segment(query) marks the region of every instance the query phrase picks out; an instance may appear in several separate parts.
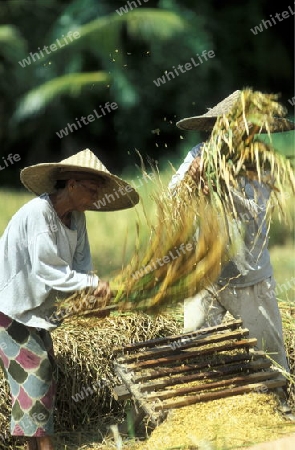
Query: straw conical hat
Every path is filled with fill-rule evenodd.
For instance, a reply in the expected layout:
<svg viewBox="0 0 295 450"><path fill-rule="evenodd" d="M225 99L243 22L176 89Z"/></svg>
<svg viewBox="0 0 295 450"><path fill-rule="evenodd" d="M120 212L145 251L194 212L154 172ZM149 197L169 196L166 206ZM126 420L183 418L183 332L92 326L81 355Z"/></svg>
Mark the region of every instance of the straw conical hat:
<svg viewBox="0 0 295 450"><path fill-rule="evenodd" d="M177 127L184 130L212 131L213 128L218 117L224 114L228 114L235 103L240 97L242 91L237 90L220 102L215 106L209 109L205 114L182 119L176 123ZM295 123L284 118L275 118L271 130L272 133L294 130L295 128ZM266 133L267 131L262 129L260 133Z"/></svg>
<svg viewBox="0 0 295 450"><path fill-rule="evenodd" d="M57 163L42 163L26 167L21 171L20 176L21 181L28 190L38 195L40 195L46 192L50 194L55 191L55 185L57 180L63 180L75 177L76 172L85 173L85 178L102 178L104 182L100 189L100 194L92 208L88 209L95 211L112 211L130 208L136 205L139 200L139 195L133 187L118 177L110 173L107 169L91 150L85 149Z"/></svg>

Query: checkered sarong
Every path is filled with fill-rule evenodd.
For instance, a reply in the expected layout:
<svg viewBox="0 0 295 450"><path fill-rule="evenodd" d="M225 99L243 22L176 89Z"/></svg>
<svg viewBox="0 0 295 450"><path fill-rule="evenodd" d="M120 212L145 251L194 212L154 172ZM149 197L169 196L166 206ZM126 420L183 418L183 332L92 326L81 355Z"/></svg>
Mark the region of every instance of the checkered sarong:
<svg viewBox="0 0 295 450"><path fill-rule="evenodd" d="M12 403L11 420L11 434L15 436L20 436L39 437L53 434L53 412L55 400L55 396L56 384L54 378L54 362L52 342L49 332L43 329L30 328L8 317L0 312L0 362L5 375L10 387Z"/></svg>

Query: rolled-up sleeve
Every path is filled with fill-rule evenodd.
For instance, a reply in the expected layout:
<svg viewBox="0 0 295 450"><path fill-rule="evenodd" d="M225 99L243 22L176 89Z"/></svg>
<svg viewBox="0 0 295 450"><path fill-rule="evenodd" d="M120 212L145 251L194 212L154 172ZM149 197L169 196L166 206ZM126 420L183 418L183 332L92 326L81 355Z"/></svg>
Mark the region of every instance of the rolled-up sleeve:
<svg viewBox="0 0 295 450"><path fill-rule="evenodd" d="M168 186L168 189L173 192L173 191L177 186L181 180L182 180L189 169L190 166L193 161L197 156L201 156L201 149L204 143L200 143L189 151L183 162L180 166L176 173L173 175L171 180Z"/></svg>

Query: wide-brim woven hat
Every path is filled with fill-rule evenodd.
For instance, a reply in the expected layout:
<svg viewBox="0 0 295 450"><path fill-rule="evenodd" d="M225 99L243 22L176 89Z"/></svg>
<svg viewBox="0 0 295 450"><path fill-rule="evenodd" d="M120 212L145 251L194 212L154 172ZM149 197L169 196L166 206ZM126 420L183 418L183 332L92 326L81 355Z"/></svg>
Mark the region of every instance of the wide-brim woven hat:
<svg viewBox="0 0 295 450"><path fill-rule="evenodd" d="M102 186L99 189L99 195L97 199L89 209L92 211L113 211L131 208L139 202L139 196L136 190L129 184L118 177L110 173L107 169L91 150L86 149L73 155L68 158L55 163L42 163L26 167L21 171L20 176L21 181L26 188L37 195L45 193L51 194L55 192L55 187L57 180L63 180L71 178L71 171L74 179L77 172L81 173L85 173L85 178L90 178L103 180Z"/></svg>
<svg viewBox="0 0 295 450"><path fill-rule="evenodd" d="M215 106L209 109L205 114L182 119L176 123L177 127L184 130L212 131L212 130L218 117L229 113L236 101L238 101L241 95L241 90L237 90L220 102ZM295 128L295 123L285 118L275 118L270 131L273 133L294 130ZM267 129L261 129L259 133L267 133Z"/></svg>

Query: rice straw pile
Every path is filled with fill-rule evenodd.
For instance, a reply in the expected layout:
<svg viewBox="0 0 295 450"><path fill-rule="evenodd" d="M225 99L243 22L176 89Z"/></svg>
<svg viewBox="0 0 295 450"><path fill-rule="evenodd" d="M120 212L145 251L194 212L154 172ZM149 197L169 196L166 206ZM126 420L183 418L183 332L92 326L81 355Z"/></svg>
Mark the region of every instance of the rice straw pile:
<svg viewBox="0 0 295 450"><path fill-rule="evenodd" d="M115 401L111 391L114 386L122 383L117 378L113 369L113 349L133 342L152 339L178 333L180 328L175 319L167 315L159 315L156 320L145 314L137 313L108 318L102 321L94 318L76 319L75 324L65 321L62 326L53 331L52 336L58 369L57 376L57 397L55 415L55 429L57 441L65 440L67 447L61 445L59 448L75 449L76 445L70 446L69 442L73 441L78 445L81 439L94 430L93 438L97 443L102 441L108 430L108 425L118 423L123 420L126 405ZM17 449L15 439L10 437L9 427L11 404L8 386L0 373L0 450L13 450ZM2 442L1 435L5 436Z"/></svg>
<svg viewBox="0 0 295 450"><path fill-rule="evenodd" d="M78 448L108 450L116 447L112 438L106 438L105 445L99 443L106 437L109 424L120 423L126 412L125 405L119 406L111 397L110 388L118 383L112 367L113 355L113 348L133 342L180 333L180 324L167 315L158 316L156 320L147 315L138 313L128 314L102 320L77 318L74 325L70 319L54 331L52 336L59 370L57 407L55 418L57 449L74 449ZM252 393L222 400L194 405L178 410L156 429L145 443L137 444L124 442L123 449L130 450L160 450L177 447L183 450L187 448L214 449L217 443L221 449L227 448L223 443L228 442L228 447L236 449L240 446L279 437L287 432L294 432L294 425L282 420L275 410L275 400L272 394L260 394ZM290 364L291 374L294 375L295 365L295 310L286 302L280 302L283 321L286 350ZM0 450L16 450L15 441L9 438L10 401L7 387L4 383L4 378L0 376L0 434L7 436L4 443L0 440ZM71 396L77 397L77 393L84 394L85 398L77 402ZM293 391L290 398L291 407L295 405ZM86 442L93 442L93 445L86 446ZM90 434L95 429L96 433Z"/></svg>
<svg viewBox="0 0 295 450"><path fill-rule="evenodd" d="M156 223L150 223L150 240L141 248L137 247L131 262L110 282L115 294L109 307L122 311L133 310L144 311L148 313L157 313L197 293L216 280L221 270L221 265L235 254L237 262L243 261L243 220L239 220L238 213L239 206L244 205L247 200L239 186L239 177L244 176L269 184L273 191L266 210L268 217L274 196L281 214L281 219L287 220L284 188L288 187L295 193L295 180L290 162L276 151L271 145L261 141L256 137L261 132L270 132L284 123L284 109L277 101L277 96L245 89L228 114L220 117L216 122L210 138L203 146L202 159L205 180L208 185L209 195L203 195L201 181L198 187L190 176L186 175L173 194L154 194L154 200L157 205ZM60 305L60 310L64 317L90 313L104 308L104 304L89 294L83 292L75 294ZM197 241L194 239L196 228L200 229Z"/></svg>
<svg viewBox="0 0 295 450"><path fill-rule="evenodd" d="M290 302L284 301L280 301L279 306L282 318L284 338L286 352L291 376L289 377L288 390L289 398L288 400L290 405L292 405L295 409L295 307Z"/></svg>

